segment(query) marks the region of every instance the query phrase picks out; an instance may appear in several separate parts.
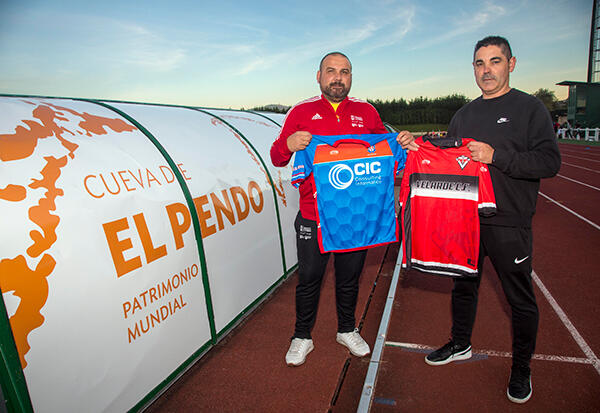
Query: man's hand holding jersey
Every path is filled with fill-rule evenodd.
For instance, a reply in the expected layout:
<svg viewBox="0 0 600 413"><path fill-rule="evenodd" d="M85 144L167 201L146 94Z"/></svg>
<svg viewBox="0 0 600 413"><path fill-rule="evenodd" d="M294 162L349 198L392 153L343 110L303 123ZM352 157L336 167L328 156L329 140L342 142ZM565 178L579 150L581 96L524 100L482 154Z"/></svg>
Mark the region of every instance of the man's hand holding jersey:
<svg viewBox="0 0 600 413"><path fill-rule="evenodd" d="M288 148L291 152L295 152L303 150L309 145L312 139L312 134L308 132L304 131L297 131L290 135L287 139L287 144Z"/></svg>
<svg viewBox="0 0 600 413"><path fill-rule="evenodd" d="M414 142L415 141L415 137L408 131L404 130L399 133L396 139L398 143L402 146L403 149L406 149L414 151L418 150L419 146L419 145Z"/></svg>
<svg viewBox="0 0 600 413"><path fill-rule="evenodd" d="M481 162L485 164L491 164L493 159L494 149L489 145L483 142L477 141L472 141L467 144L467 147L471 153L471 158L475 161Z"/></svg>

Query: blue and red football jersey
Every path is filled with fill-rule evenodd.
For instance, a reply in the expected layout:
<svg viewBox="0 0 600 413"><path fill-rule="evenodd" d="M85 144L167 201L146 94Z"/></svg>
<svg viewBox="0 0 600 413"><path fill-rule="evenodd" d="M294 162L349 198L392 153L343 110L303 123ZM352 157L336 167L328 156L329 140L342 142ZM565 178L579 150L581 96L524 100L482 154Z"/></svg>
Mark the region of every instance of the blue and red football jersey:
<svg viewBox="0 0 600 413"><path fill-rule="evenodd" d="M322 252L336 252L357 250L397 241L399 230L394 207L394 179L397 171L403 168L406 158L406 153L396 141L397 134L372 134L325 136L313 135L312 140L307 148L296 153L291 184L298 187L305 178L314 180L319 245Z"/></svg>

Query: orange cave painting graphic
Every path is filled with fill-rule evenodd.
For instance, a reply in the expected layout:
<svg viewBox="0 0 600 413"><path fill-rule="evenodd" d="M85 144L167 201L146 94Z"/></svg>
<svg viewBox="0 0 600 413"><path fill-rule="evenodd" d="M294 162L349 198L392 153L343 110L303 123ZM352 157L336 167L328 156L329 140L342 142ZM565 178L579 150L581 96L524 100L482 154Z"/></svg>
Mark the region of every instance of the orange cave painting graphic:
<svg viewBox="0 0 600 413"><path fill-rule="evenodd" d="M23 369L27 366L25 356L31 348L28 339L29 334L44 323L43 308L48 298L49 290L48 277L52 275L57 263L50 250L57 240L57 228L60 222L60 211L56 210L56 198L64 195L64 190L57 186L58 179L74 157L79 145L73 141L105 135L111 130L117 133L135 131L136 127L122 119L98 116L63 107L48 102L21 100L32 107L32 119L15 120L14 133L0 134L0 168L8 171L18 165L10 163L34 156L41 156L43 168L38 171L20 170L18 174L28 174L30 181L26 186L0 180L0 204L26 202L28 191L44 192L35 205L28 205L27 217L36 229L30 231L31 244L15 257L0 257L0 288L3 294L10 293L19 299L18 306L10 318L11 327ZM38 144L45 139L56 139L67 152L57 157L52 154L36 153L41 151Z"/></svg>

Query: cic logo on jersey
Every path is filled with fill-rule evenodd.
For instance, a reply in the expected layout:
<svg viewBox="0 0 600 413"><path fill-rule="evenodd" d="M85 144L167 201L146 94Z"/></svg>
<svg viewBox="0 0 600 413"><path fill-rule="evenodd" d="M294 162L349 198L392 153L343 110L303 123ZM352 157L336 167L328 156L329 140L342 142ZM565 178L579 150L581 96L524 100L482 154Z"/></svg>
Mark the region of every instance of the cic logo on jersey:
<svg viewBox="0 0 600 413"><path fill-rule="evenodd" d="M377 160L372 162L359 162L354 164L353 168L345 164L335 164L330 170L328 176L330 184L336 189L341 190L348 188L354 180L355 176L359 176L377 174L381 173L381 163Z"/></svg>

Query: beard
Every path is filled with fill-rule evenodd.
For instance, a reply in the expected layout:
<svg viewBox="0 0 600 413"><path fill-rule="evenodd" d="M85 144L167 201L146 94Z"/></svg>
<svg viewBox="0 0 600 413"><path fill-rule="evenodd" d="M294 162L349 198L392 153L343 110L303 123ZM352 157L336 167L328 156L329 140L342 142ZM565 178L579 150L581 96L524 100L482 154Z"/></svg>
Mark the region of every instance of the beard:
<svg viewBox="0 0 600 413"><path fill-rule="evenodd" d="M346 85L340 82L334 82L327 85L320 85L321 91L326 98L330 101L335 103L340 102L345 99L349 92L350 87L346 87Z"/></svg>

